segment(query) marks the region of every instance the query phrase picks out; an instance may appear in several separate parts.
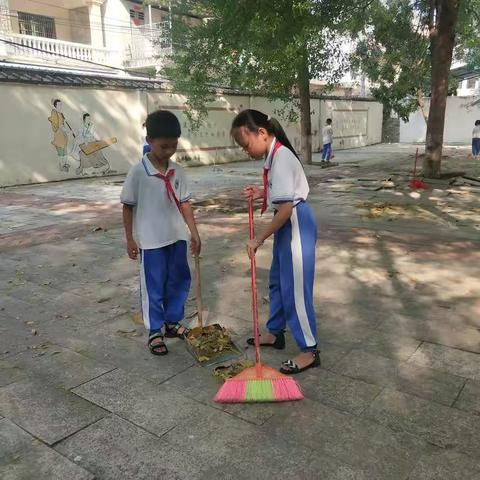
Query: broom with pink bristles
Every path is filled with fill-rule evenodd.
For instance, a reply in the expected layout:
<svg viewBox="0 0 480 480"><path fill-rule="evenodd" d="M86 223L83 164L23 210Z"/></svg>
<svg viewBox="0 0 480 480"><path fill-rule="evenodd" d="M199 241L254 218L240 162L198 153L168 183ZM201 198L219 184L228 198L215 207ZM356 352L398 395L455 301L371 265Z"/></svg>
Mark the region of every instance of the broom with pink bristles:
<svg viewBox="0 0 480 480"><path fill-rule="evenodd" d="M286 401L300 400L304 398L299 386L294 379L262 364L260 358L260 341L256 281L256 266L255 255L251 256L251 275L252 309L255 350L255 366L244 370L233 378L227 379L218 392L214 400L219 403L281 402ZM249 225L249 238L254 240L253 198L248 200Z"/></svg>

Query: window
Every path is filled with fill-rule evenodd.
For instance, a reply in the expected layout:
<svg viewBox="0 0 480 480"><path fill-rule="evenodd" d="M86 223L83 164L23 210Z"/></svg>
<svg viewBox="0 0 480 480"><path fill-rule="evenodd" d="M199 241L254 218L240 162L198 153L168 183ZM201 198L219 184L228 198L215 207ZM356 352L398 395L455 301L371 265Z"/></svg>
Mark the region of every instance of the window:
<svg viewBox="0 0 480 480"><path fill-rule="evenodd" d="M55 19L51 17L22 12L18 12L19 32L23 34L56 39Z"/></svg>
<svg viewBox="0 0 480 480"><path fill-rule="evenodd" d="M130 17L135 25L138 25L136 26L143 24L144 20L144 12L141 10L130 9Z"/></svg>
<svg viewBox="0 0 480 480"><path fill-rule="evenodd" d="M467 89L475 89L476 83L477 78L471 78L467 80Z"/></svg>

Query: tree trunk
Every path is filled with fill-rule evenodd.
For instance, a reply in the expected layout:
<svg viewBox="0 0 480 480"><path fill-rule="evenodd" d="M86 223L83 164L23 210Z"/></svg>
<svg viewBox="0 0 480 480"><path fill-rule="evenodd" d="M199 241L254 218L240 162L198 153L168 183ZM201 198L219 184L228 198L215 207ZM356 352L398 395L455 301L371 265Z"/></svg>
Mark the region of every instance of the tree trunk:
<svg viewBox="0 0 480 480"><path fill-rule="evenodd" d="M431 69L431 93L430 106L427 126L426 147L423 168L424 176L437 179L440 175L445 115L448 90L449 76L455 40L455 31L459 7L459 0L437 0L436 17L430 32L430 43L432 64Z"/></svg>
<svg viewBox="0 0 480 480"><path fill-rule="evenodd" d="M310 81L309 76L308 67L305 63L305 66L299 74L298 88L300 101L300 113L301 135L301 155L303 163L308 164L312 164L312 141L311 118L310 95Z"/></svg>

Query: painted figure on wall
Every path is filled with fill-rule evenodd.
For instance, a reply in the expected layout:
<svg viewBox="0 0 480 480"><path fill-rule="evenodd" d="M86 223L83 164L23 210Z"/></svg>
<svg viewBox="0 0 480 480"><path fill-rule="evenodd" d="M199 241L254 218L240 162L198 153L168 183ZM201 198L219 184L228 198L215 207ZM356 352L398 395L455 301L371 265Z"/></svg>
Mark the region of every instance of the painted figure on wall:
<svg viewBox="0 0 480 480"><path fill-rule="evenodd" d="M55 148L59 159L59 169L64 172L68 172L70 168L68 161L69 136L66 127L66 120L62 111L63 109L63 104L58 98L52 101L53 108L50 115L47 120L51 123L53 134L53 139L51 143Z"/></svg>
<svg viewBox="0 0 480 480"><path fill-rule="evenodd" d="M117 142L117 139L114 137L103 140L98 140L95 134L94 127L89 113L84 113L82 117L82 125L76 136L76 156L79 161L79 165L75 172L77 175L84 174L88 174L90 169L96 173L105 174L112 173L109 163L102 151L105 148Z"/></svg>
<svg viewBox="0 0 480 480"><path fill-rule="evenodd" d="M89 113L85 112L81 118L81 125L79 129L74 131L65 116L63 109L63 103L59 98L52 100L52 109L48 121L50 122L53 134L53 139L51 143L55 148L57 153L60 172L69 173L71 166L77 164L75 175L85 175L114 173L111 169L110 165L102 150L111 145L117 143L117 138L113 137L105 139L98 139L94 130L94 126Z"/></svg>

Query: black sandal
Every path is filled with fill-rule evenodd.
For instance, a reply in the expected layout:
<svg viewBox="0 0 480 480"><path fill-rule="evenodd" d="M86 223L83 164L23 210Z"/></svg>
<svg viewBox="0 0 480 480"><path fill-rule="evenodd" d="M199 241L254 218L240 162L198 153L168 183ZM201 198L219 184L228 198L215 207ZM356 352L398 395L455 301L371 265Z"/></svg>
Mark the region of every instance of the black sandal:
<svg viewBox="0 0 480 480"><path fill-rule="evenodd" d="M284 332L280 332L279 334L275 336L275 342L271 343L261 343L260 341L260 347L270 347L276 349L281 350L285 349L285 336ZM254 337L252 337L247 339L246 343L249 345L255 345L255 341Z"/></svg>
<svg viewBox="0 0 480 480"><path fill-rule="evenodd" d="M188 336L189 332L190 334L190 329L178 323L174 324L165 324L165 337L170 338L178 338L183 339Z"/></svg>
<svg viewBox="0 0 480 480"><path fill-rule="evenodd" d="M150 350L153 355L163 356L168 354L168 350L163 340L164 336L160 333L155 333L149 337L148 342L148 346Z"/></svg>
<svg viewBox="0 0 480 480"><path fill-rule="evenodd" d="M291 375L297 374L307 370L311 368L315 368L321 366L320 351L316 350L312 350L313 360L310 364L300 369L297 364L291 360L283 361L281 369L280 367L280 372L284 374Z"/></svg>

